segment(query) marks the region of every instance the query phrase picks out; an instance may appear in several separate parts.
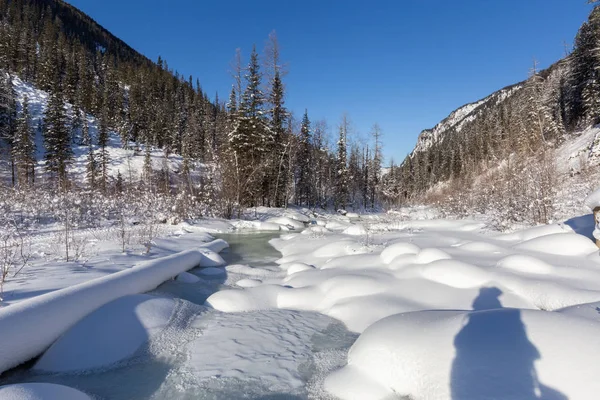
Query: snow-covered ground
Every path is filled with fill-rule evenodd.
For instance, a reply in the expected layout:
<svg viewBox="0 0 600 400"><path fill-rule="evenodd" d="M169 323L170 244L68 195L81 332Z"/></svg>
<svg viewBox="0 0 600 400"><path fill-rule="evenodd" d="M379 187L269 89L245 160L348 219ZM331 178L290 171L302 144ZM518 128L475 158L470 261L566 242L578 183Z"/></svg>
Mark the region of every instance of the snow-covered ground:
<svg viewBox="0 0 600 400"><path fill-rule="evenodd" d="M133 268L152 258L158 266L162 258L197 246L212 239L207 232L221 236L231 247L217 241L211 249L222 252L226 266L208 263L165 283L148 293L129 295L108 303L79 320L32 365L5 373L2 383L8 398L25 399L20 393L43 393L30 398L51 399L53 391L70 387L97 399L236 399L240 398L359 399L595 399L599 391L597 357L600 351L600 254L590 235L595 226L591 214L560 223L507 233L492 232L483 221L438 219L435 210L422 207L388 214L317 215L306 210L251 209L245 216L256 220L222 221L210 220L170 227L165 237L156 240L150 255L118 252L116 245L103 247L83 266L72 263L49 263L47 271L40 265L19 283L28 289L20 293L18 281L6 283L7 306L0 313L36 300L35 294L66 287ZM31 383L52 383L63 386L31 387Z"/></svg>

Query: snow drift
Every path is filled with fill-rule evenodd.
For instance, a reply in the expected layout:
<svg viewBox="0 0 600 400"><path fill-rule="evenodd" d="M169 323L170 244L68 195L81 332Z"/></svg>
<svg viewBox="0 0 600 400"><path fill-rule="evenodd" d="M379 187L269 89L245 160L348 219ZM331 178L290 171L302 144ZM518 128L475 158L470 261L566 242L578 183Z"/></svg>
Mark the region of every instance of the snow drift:
<svg viewBox="0 0 600 400"><path fill-rule="evenodd" d="M223 265L224 261L218 254L208 248L215 244L208 243L205 247L186 251L162 258L145 262L126 270L70 287L35 297L0 310L0 335L3 339L0 343L0 372L3 372L33 358L41 353L78 321L101 306L123 296L147 292L155 288L163 282L197 266L213 266L217 264ZM220 242L217 247L223 247Z"/></svg>
<svg viewBox="0 0 600 400"><path fill-rule="evenodd" d="M142 294L136 295L124 296L109 303L92 312L78 322L55 342L42 356L33 369L50 372L82 371L106 366L115 363L133 355L140 346L165 328L175 308L176 301L172 299L155 297L150 295Z"/></svg>
<svg viewBox="0 0 600 400"><path fill-rule="evenodd" d="M497 399L566 399L595 400L600 389L600 382L597 378L600 371L596 356L600 353L600 324L553 312L511 309L466 312L454 311L426 311L396 315L377 322L364 332L350 350L347 366L329 376L324 387L331 393L344 400L368 400L383 399L394 394L420 400L455 399L466 400Z"/></svg>

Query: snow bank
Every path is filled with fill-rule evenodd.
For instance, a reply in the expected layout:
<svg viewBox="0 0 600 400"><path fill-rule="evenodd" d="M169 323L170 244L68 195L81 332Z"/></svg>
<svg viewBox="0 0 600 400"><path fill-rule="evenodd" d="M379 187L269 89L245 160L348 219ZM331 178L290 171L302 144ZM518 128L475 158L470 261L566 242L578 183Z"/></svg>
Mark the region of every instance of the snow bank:
<svg viewBox="0 0 600 400"><path fill-rule="evenodd" d="M358 236L363 235L367 235L368 233L367 229L362 225L358 224L354 225L352 225L344 230L343 232L344 234Z"/></svg>
<svg viewBox="0 0 600 400"><path fill-rule="evenodd" d="M0 310L0 335L3 339L0 343L0 373L35 357L45 350L61 335L82 318L99 307L120 297L127 295L147 292L181 273L204 263L215 263L214 252L206 248L180 252L170 256L141 263L132 268L60 290L42 295L23 301Z"/></svg>
<svg viewBox="0 0 600 400"><path fill-rule="evenodd" d="M581 235L573 233L556 233L524 241L514 247L520 250L526 250L564 256L583 256L598 252L598 247L591 241L587 238Z"/></svg>
<svg viewBox="0 0 600 400"><path fill-rule="evenodd" d="M0 399L5 400L87 400L91 400L91 397L75 389L60 385L47 383L24 383L22 384L16 384L0 387Z"/></svg>
<svg viewBox="0 0 600 400"><path fill-rule="evenodd" d="M196 275L186 272L181 272L175 279L176 281L184 283L195 283L199 281L201 279L196 276Z"/></svg>
<svg viewBox="0 0 600 400"><path fill-rule="evenodd" d="M165 328L173 312L176 303L174 299L161 298L143 294L125 296L106 304L85 317L78 322L63 335L47 350L36 364L33 369L51 372L82 371L107 366L132 356L142 345Z"/></svg>
<svg viewBox="0 0 600 400"><path fill-rule="evenodd" d="M332 374L325 382L326 390L344 400L383 399L394 394L417 399L459 399L463 400L498 399L527 399L540 398L593 400L600 390L600 366L597 362L597 356L600 352L600 324L590 323L586 320L556 313L529 310L501 309L488 311L463 312L457 311L428 311L397 315L381 320L366 330L352 347L348 356L348 366Z"/></svg>
<svg viewBox="0 0 600 400"><path fill-rule="evenodd" d="M408 254L415 254L419 253L420 249L419 247L411 243L404 242L400 242L388 246L382 251L381 256L382 261L386 264L390 264L396 257Z"/></svg>
<svg viewBox="0 0 600 400"><path fill-rule="evenodd" d="M584 203L586 207L593 211L595 208L600 207L600 188L592 193L586 198Z"/></svg>
<svg viewBox="0 0 600 400"><path fill-rule="evenodd" d="M306 226L302 222L286 217L274 217L269 219L265 222L273 223L288 227L289 229L298 230L302 229Z"/></svg>

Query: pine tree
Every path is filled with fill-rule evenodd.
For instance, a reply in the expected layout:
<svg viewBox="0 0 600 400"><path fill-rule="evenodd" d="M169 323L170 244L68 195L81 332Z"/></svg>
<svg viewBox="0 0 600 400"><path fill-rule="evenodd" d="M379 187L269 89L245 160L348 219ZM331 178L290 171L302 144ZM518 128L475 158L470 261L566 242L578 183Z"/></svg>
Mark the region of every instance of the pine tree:
<svg viewBox="0 0 600 400"><path fill-rule="evenodd" d="M86 177L88 184L88 188L92 191L96 190L97 179L98 171L98 164L95 155L94 149L91 140L87 144L88 149L88 153L86 163Z"/></svg>
<svg viewBox="0 0 600 400"><path fill-rule="evenodd" d="M17 126L12 148L13 157L16 167L19 185L23 186L27 186L34 183L35 169L35 145L33 133L30 122L28 97L25 97L22 104L22 111L16 123Z"/></svg>
<svg viewBox="0 0 600 400"><path fill-rule="evenodd" d="M98 160L100 187L104 194L106 193L108 181L108 166L109 162L108 145L108 129L104 117L99 119L98 135L98 139L99 155Z"/></svg>
<svg viewBox="0 0 600 400"><path fill-rule="evenodd" d="M55 181L61 188L65 189L68 187L67 170L72 158L71 138L69 134L68 123L61 90L59 85L55 83L55 87L50 97L44 119L44 138L46 169L50 173L51 181Z"/></svg>

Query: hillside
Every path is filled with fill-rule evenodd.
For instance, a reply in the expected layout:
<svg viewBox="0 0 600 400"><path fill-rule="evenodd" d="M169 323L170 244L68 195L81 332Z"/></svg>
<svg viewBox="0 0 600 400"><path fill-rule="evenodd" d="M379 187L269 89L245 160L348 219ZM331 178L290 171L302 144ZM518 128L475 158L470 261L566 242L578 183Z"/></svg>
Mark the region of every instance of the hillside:
<svg viewBox="0 0 600 400"><path fill-rule="evenodd" d="M600 55L595 44L600 38L600 8L596 6L577 34L573 51L566 57L541 72L534 63L528 80L502 89L479 101L460 107L433 128L425 130L420 134L414 149L403 162L385 177L386 189L394 196L397 203L433 203L462 214L496 212L502 214L501 219L507 224L521 222L538 223L551 221L560 207L557 195L566 191L568 185L578 186L584 175L586 180L592 181L597 174L599 143L597 132L591 128L600 121Z"/></svg>

